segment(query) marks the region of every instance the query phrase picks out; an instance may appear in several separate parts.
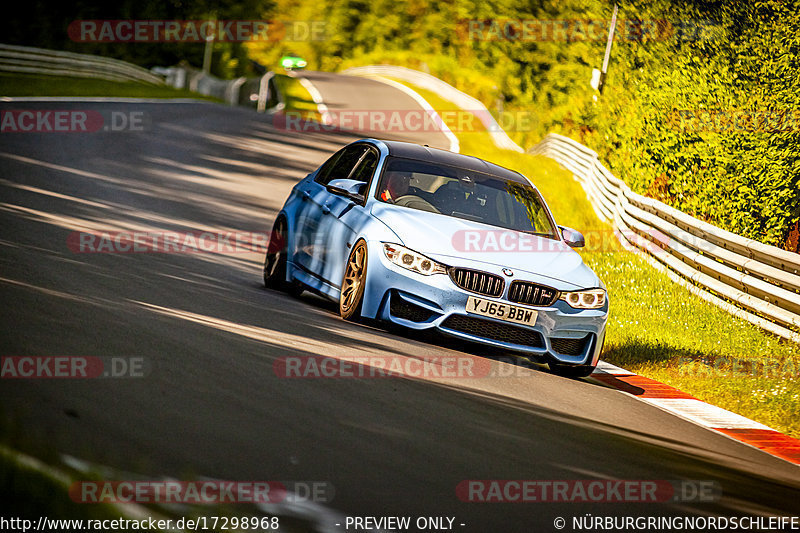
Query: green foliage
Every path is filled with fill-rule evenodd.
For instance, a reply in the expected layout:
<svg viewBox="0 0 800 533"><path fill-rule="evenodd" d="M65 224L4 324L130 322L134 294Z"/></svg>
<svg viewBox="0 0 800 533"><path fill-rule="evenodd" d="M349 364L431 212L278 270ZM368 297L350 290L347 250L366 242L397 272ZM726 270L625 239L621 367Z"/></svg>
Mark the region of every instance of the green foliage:
<svg viewBox="0 0 800 533"><path fill-rule="evenodd" d="M72 22L84 20L207 20L214 17L218 20L257 20L266 18L273 6L271 0L121 0L113 2L46 0L35 0L28 2L16 3L5 12L6 29L2 43L91 54L120 59L148 68L155 66L171 66L185 60L195 67L202 67L205 43L201 42L176 43L172 42L109 42L105 43L77 42L69 38L68 29ZM213 46L211 73L217 77L228 78L255 74L256 70L241 43L217 41Z"/></svg>
<svg viewBox="0 0 800 533"><path fill-rule="evenodd" d="M800 6L797 1L720 2L704 0L635 0L622 4L604 93L597 98L589 85L592 69L601 67L605 46L605 31L591 35L587 20L609 21L613 4L600 0L544 0L537 2L502 0L460 0L444 3L422 0L312 0L278 0L275 10L278 18L326 21L326 39L280 46L255 45L248 48L253 56L270 65L290 46L310 61L311 69L336 70L368 63L396 64L430 72L482 101L491 111L535 111L539 118L528 131L508 132L522 146L531 146L550 131L564 133L594 148L614 171L634 189L733 232L770 244L783 245L791 226L800 219L800 60ZM568 32L528 38L519 33L506 37L489 23L509 21L568 21ZM756 124L748 124L748 117L756 117Z"/></svg>
<svg viewBox="0 0 800 533"><path fill-rule="evenodd" d="M669 39L650 43L617 43L608 85L591 120L586 122L584 142L596 149L618 175L627 181L635 191L647 194L725 229L770 244L782 246L793 223L800 218L800 192L798 150L800 123L790 121L800 109L800 65L796 60L800 47L800 17L797 10L777 1L746 3L722 3L704 10L694 5L662 6L658 3L628 6L628 16L707 21L699 39L684 41Z"/></svg>

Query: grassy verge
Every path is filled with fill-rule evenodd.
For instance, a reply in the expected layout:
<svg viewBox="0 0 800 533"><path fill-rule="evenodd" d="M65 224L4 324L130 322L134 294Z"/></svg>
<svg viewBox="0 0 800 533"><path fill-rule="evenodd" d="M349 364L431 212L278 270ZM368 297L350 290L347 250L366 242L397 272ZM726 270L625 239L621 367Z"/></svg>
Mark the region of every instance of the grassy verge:
<svg viewBox="0 0 800 533"><path fill-rule="evenodd" d="M215 524L215 516L236 530L253 529L252 523L261 523L274 515L266 514L251 504L217 503L200 503L201 494L186 496L187 502L180 504L155 502L145 504L112 502L114 489L93 492L100 502L79 502L72 498L80 498L80 490L71 486L76 482L110 482L109 488L123 476L132 482L141 481L147 482L151 479L131 479L131 475L119 473L106 469L83 473L63 464L52 465L0 443L0 493L4 496L0 505L0 514L6 517L16 517L30 522L28 529L36 529L40 517L57 521L62 531L92 529L86 521L103 521L105 528L136 529L148 529L151 518L157 531L176 531L180 519L191 520L195 523ZM293 517L280 517L281 530L296 533L308 533L313 530L309 520ZM123 492L123 497L135 499L135 492ZM249 527L234 528L233 524L243 524L246 520ZM158 499L154 494L147 494L142 497ZM97 524L93 529L101 529Z"/></svg>
<svg viewBox="0 0 800 533"><path fill-rule="evenodd" d="M116 82L96 79L63 77L8 74L0 74L0 96L7 96L11 97L20 96L107 97L170 98L192 98L220 102L221 100L183 89L176 89L171 87L131 82Z"/></svg>
<svg viewBox="0 0 800 533"><path fill-rule="evenodd" d="M597 243L581 254L587 264L594 269L608 287L611 308L603 360L676 387L705 401L740 414L800 439L800 385L796 378L800 373L800 346L780 339L707 303L676 284L637 255L623 250L612 234L612 228L598 219L578 182L551 159L526 155L496 148L486 131L460 131L454 123L448 124L459 138L462 153L478 156L523 173L535 182L551 207L558 223L573 227L587 234L587 241ZM413 87L438 111L456 110L455 105L428 91Z"/></svg>
<svg viewBox="0 0 800 533"><path fill-rule="evenodd" d="M55 517L68 517L74 519L114 519L122 516L118 509L108 504L85 505L74 502L69 496L70 484L75 480L66 472L49 466L37 459L19 452L0 444L0 486L5 494L0 507L6 511L8 515L34 520L40 516Z"/></svg>

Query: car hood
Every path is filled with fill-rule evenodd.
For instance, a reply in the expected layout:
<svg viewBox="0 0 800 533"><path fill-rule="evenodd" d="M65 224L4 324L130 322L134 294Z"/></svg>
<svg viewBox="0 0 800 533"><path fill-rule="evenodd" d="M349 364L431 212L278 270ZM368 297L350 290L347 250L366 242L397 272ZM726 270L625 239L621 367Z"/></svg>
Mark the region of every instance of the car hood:
<svg viewBox="0 0 800 533"><path fill-rule="evenodd" d="M400 244L443 263L453 266L465 266L479 268L473 263L482 263L501 268L509 268L515 271L523 271L569 284L574 289L602 286L596 274L584 264L580 255L563 242L485 224L418 210L377 203L371 208L372 215L389 227L399 238Z"/></svg>

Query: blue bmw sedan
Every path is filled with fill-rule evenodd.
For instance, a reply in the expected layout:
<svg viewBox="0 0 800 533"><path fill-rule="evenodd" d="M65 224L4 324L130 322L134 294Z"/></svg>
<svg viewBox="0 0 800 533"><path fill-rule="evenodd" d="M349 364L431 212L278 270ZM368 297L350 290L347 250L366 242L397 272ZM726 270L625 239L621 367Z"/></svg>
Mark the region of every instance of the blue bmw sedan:
<svg viewBox="0 0 800 533"><path fill-rule="evenodd" d="M603 344L609 304L605 286L574 249L585 244L580 232L556 225L549 208L533 183L520 174L477 158L409 143L364 139L344 147L295 186L274 222L264 266L264 285L297 294L307 289L338 302L341 317L351 320L370 318L416 330L433 329L447 335L536 357L560 375L588 376L597 365Z"/></svg>

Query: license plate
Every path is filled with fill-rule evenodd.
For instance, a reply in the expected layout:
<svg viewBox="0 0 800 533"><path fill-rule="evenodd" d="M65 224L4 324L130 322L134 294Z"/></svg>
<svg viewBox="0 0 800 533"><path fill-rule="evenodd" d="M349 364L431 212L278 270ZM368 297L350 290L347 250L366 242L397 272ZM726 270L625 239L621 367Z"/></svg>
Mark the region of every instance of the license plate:
<svg viewBox="0 0 800 533"><path fill-rule="evenodd" d="M529 325L535 325L537 317L537 311L521 307L514 306L497 302L469 296L466 308L467 313L500 319L505 321Z"/></svg>

